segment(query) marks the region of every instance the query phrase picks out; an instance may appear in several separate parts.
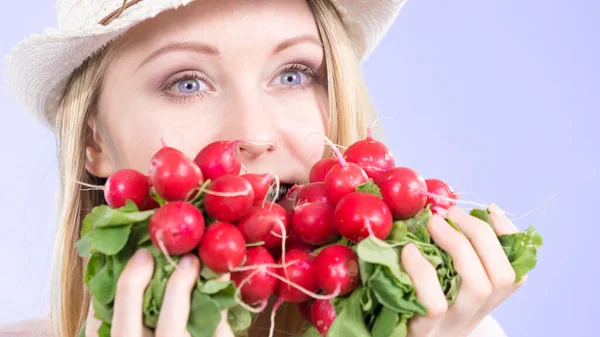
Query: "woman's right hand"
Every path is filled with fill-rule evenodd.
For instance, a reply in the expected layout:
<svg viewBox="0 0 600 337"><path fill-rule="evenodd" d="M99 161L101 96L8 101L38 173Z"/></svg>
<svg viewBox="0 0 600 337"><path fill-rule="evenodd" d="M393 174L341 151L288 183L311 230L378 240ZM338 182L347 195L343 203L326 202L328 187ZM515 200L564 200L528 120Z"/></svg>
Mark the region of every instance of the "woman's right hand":
<svg viewBox="0 0 600 337"><path fill-rule="evenodd" d="M151 280L154 268L154 260L147 250L139 249L129 261L121 274L117 283L111 332L111 337L149 337L153 336L152 332L143 325L143 298L145 289ZM187 327L190 309L191 295L200 270L200 261L195 255L187 255L180 260L177 268L169 278L154 335L158 337L190 337ZM97 331L101 323L94 315L93 305L90 305L85 333L85 337L98 337ZM233 337L233 333L227 322L227 312L223 310L221 322L215 333L214 337Z"/></svg>

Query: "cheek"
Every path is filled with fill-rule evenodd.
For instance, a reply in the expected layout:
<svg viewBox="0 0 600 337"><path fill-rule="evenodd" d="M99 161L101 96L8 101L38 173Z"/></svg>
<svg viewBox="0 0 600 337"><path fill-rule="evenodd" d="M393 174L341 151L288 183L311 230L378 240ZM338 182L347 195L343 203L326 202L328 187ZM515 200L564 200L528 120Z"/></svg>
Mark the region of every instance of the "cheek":
<svg viewBox="0 0 600 337"><path fill-rule="evenodd" d="M206 138L211 136L202 132L196 132L199 126L193 127L196 123L200 124L197 118L189 118L185 115L162 105L153 104L148 100L129 100L121 100L119 105L113 104L102 111L106 115L105 122L111 145L111 155L117 169L126 168L132 168L146 174L148 170L150 161L153 155L163 146L163 142L168 146L175 148L183 152L189 157L193 159L197 149L191 144L197 144L199 134ZM204 139L200 141L209 142Z"/></svg>

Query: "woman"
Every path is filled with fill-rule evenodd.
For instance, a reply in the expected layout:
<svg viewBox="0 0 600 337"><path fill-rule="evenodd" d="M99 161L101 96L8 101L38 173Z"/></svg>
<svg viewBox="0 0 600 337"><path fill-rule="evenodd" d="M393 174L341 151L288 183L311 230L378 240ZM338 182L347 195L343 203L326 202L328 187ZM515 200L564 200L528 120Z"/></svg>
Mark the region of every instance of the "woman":
<svg viewBox="0 0 600 337"><path fill-rule="evenodd" d="M47 124L57 134L61 169L59 221L56 248L56 270L51 317L53 336L74 337L87 318L86 337L96 336L98 326L81 276L86 262L77 256L74 244L79 238L81 219L93 207L103 202L98 191L84 191L79 183L98 184L118 169L129 168L147 172L149 160L161 145L161 139L193 157L195 150L216 139L241 139L247 141L241 148L246 169L251 172L274 172L284 184L305 183L310 166L325 154L322 140L310 134L326 134L335 142L344 146L364 136L365 125L375 117L358 67L393 21L404 2L396 0L361 1L355 0L199 0L87 1L65 0L59 2L59 23L61 30L30 38L15 49L8 61L8 84L27 110ZM462 237L437 216L427 225L433 239L452 256L463 281L456 302L449 308L432 266L417 250L403 249L402 262L416 286L418 299L428 308L428 314L409 321L409 337L505 336L502 330L488 314L524 283L513 285L514 273L495 236L518 231L496 206L492 206L495 232L458 209L450 209L449 216L466 234ZM119 278L112 329L113 336L150 336L150 332L142 326L142 296L153 270L153 261L145 250L138 250ZM191 290L199 271L199 259L189 255L169 279L156 336L189 336L186 325ZM294 307L287 306L278 314L277 327L282 336L298 333L304 321ZM251 336L265 336L269 321L260 315L251 332ZM233 335L224 319L215 336L228 337ZM43 335L45 327L27 322L31 335ZM34 86L29 74L36 74Z"/></svg>

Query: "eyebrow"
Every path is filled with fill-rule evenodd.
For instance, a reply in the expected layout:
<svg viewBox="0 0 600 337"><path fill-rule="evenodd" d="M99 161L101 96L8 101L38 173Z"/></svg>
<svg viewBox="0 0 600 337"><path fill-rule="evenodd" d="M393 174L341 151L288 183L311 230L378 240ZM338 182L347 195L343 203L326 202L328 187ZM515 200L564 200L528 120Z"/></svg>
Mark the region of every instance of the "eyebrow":
<svg viewBox="0 0 600 337"><path fill-rule="evenodd" d="M172 43L162 47L151 53L138 67L138 69L161 55L176 51L187 51L205 54L215 56L220 55L219 50L214 46L209 44L197 42L179 42L175 43ZM273 49L273 56L295 45L303 43L310 43L319 47L322 48L322 43L317 36L310 34L302 35L288 39L281 42Z"/></svg>

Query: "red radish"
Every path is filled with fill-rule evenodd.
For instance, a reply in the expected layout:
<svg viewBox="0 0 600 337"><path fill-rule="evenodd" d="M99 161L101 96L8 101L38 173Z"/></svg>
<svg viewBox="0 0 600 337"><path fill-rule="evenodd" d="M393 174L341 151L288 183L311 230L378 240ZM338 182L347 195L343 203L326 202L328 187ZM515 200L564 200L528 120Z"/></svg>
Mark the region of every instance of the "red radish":
<svg viewBox="0 0 600 337"><path fill-rule="evenodd" d="M283 223L286 229L288 229L290 220L288 213L283 207L275 203L269 202L265 202L264 205L257 206L253 206L249 212L240 219L237 223L238 228L248 243L254 243L260 241L265 241L266 237L274 236L269 232L273 231L277 233L281 233L281 229L279 223ZM269 249L281 244L281 238L274 237L269 244L265 243L264 247Z"/></svg>
<svg viewBox="0 0 600 337"><path fill-rule="evenodd" d="M130 200L140 209L146 205L150 196L150 184L147 177L138 171L131 169L124 169L116 171L107 180L104 187L104 197L109 206L113 208L120 208L126 205L126 201Z"/></svg>
<svg viewBox="0 0 600 337"><path fill-rule="evenodd" d="M252 185L245 179L239 176L231 175L223 175L211 182L204 197L204 207L206 211L211 217L222 221L231 222L236 221L248 213L252 207L254 196Z"/></svg>
<svg viewBox="0 0 600 337"><path fill-rule="evenodd" d="M293 230L290 230L289 236L286 240L286 250L296 249L303 250L310 252L315 251L316 247L303 241ZM274 258L278 259L281 257L282 247L283 246L279 245L269 250Z"/></svg>
<svg viewBox="0 0 600 337"><path fill-rule="evenodd" d="M449 201L448 199L452 199L457 200L459 197L448 184L443 181L439 179L432 178L425 180L427 186L427 190L429 194L427 198L426 205L431 203L431 211L435 214L439 214L444 211L456 205L456 202ZM444 199L435 198L433 195L442 196Z"/></svg>
<svg viewBox="0 0 600 337"><path fill-rule="evenodd" d="M312 255L308 251L295 249L286 251L285 260L288 265L284 268L277 268L277 275L300 286L311 292L316 292L318 289L314 272L313 261ZM283 302L301 303L308 300L310 296L293 286L278 279L275 291L276 296ZM282 264L281 258L277 263Z"/></svg>
<svg viewBox="0 0 600 337"><path fill-rule="evenodd" d="M154 199L150 197L144 206L139 210L143 211L150 210L159 208L160 206Z"/></svg>
<svg viewBox="0 0 600 337"><path fill-rule="evenodd" d="M376 182L382 195L383 199L389 207L393 215L394 219L402 220L410 218L416 215L419 211L425 207L427 199L427 186L425 180L415 171L406 167L398 167L387 171L381 175Z"/></svg>
<svg viewBox="0 0 600 337"><path fill-rule="evenodd" d="M326 139L326 142L330 143L333 151L339 159L339 164L334 165L327 174L324 181L328 200L334 206L346 195L355 191L358 186L369 181L369 179L365 171L356 164L347 162L343 157L337 148L330 140Z"/></svg>
<svg viewBox="0 0 600 337"><path fill-rule="evenodd" d="M367 226L367 219L374 235L381 240L385 239L391 233L393 219L390 210L384 201L380 198L372 194L360 192L354 192L345 196L337 205L334 212L334 221L336 230L343 236L352 242L356 243L369 236L369 230Z"/></svg>
<svg viewBox="0 0 600 337"><path fill-rule="evenodd" d="M319 182L324 182L327 174L332 167L340 162L335 158L324 158L315 163L311 168L309 175L309 179L310 183Z"/></svg>
<svg viewBox="0 0 600 337"><path fill-rule="evenodd" d="M295 207L294 214L292 221L292 230L305 242L314 245L323 245L334 241L338 236L336 232L333 219L334 211L334 207L327 203L315 202L300 205Z"/></svg>
<svg viewBox="0 0 600 337"><path fill-rule="evenodd" d="M246 243L240 231L232 224L225 222L217 221L208 226L204 234L203 240L200 242L198 254L202 262L213 271L219 273L225 273L241 265L246 254Z"/></svg>
<svg viewBox="0 0 600 337"><path fill-rule="evenodd" d="M243 266L248 267L254 266L259 267L260 271L256 272L257 269L252 269L231 273L231 279L238 288L243 280L248 279L243 285L240 291L244 302L251 305L266 300L274 291L277 282L276 278L268 274L265 270L269 270L272 273L276 273L276 268L264 266L275 264L275 260L267 250L263 247L257 246L248 249L246 253L246 260Z"/></svg>
<svg viewBox="0 0 600 337"><path fill-rule="evenodd" d="M314 270L319 288L328 293L333 294L339 287L339 296L347 295L360 285L360 273L357 254L349 247L341 244L332 244L322 249L316 257L314 261Z"/></svg>
<svg viewBox="0 0 600 337"><path fill-rule="evenodd" d="M251 174L245 174L241 176L248 181L251 185L254 192L254 199L253 204L259 203L265 200L267 194L270 187L274 180L275 176L270 173L259 174L255 174L249 173Z"/></svg>
<svg viewBox="0 0 600 337"><path fill-rule="evenodd" d="M193 205L187 202L179 201L175 201L166 204L158 209L150 218L148 229L152 243L159 249L164 250L170 255L179 255L187 253L195 249L199 244L205 232L205 221L202 212Z"/></svg>
<svg viewBox="0 0 600 337"><path fill-rule="evenodd" d="M311 321L313 324L321 334L322 336L326 336L333 322L337 316L335 309L330 300L317 299L312 302L311 308Z"/></svg>
<svg viewBox="0 0 600 337"><path fill-rule="evenodd" d="M305 301L305 302L298 303L297 306L298 310L306 321L311 322L312 322L311 311L311 304L309 301Z"/></svg>
<svg viewBox="0 0 600 337"><path fill-rule="evenodd" d="M365 171L369 178L375 180L384 172L395 167L395 161L392 153L390 149L382 143L373 139L370 126L367 130L367 138L356 142L349 146L344 153L344 158L349 162L357 164Z"/></svg>
<svg viewBox="0 0 600 337"><path fill-rule="evenodd" d="M149 175L150 182L160 196L168 201L182 201L193 196L189 194L203 183L203 175L197 165L180 151L170 147L164 146L155 154L151 160Z"/></svg>
<svg viewBox="0 0 600 337"><path fill-rule="evenodd" d="M288 216L288 212L285 213L286 217L285 220L281 222L277 222L272 228L270 232L265 235L262 239L264 242L264 247L268 249L272 249L276 247L281 247L283 239L284 234L282 230L281 224L282 222L285 229L286 241L287 243L287 237L289 236L291 219Z"/></svg>
<svg viewBox="0 0 600 337"><path fill-rule="evenodd" d="M235 175L240 175L242 158L238 146L239 141L216 141L205 146L195 157L194 161L200 168L206 179L213 180L221 176L228 174Z"/></svg>
<svg viewBox="0 0 600 337"><path fill-rule="evenodd" d="M315 183L311 183L304 186L300 188L296 195L295 205L298 205L304 203L318 202L322 202L327 203L328 201L327 199L326 186L324 182L317 182Z"/></svg>

